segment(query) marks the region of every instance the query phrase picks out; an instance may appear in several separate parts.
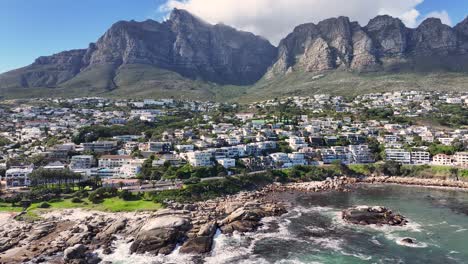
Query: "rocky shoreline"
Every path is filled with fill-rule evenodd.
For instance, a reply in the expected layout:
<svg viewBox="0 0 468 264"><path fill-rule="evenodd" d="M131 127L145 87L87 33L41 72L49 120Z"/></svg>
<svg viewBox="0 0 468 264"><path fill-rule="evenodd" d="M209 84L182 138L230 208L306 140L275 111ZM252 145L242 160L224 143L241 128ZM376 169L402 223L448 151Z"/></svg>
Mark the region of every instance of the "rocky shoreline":
<svg viewBox="0 0 468 264"><path fill-rule="evenodd" d="M225 234L231 234L235 232L243 233L255 231L261 225L261 221L264 217L279 216L287 212L287 206L283 199L274 199L277 195L291 191L299 191L308 192L313 191L344 190L348 181L346 177L342 177L314 183L289 184L285 185L273 184L255 192L244 192L234 195L191 204L168 203L165 209L156 212L112 213L96 212L74 209L47 211L41 215L41 219L32 223L15 221L12 215L4 216L0 221L0 263L98 263L102 263L98 255L98 250L104 254L111 254L115 249L113 243L118 237L125 237L127 243L131 243L130 249L131 253L169 254L180 244L180 253L202 254L210 252L215 234L218 230Z"/></svg>
<svg viewBox="0 0 468 264"><path fill-rule="evenodd" d="M336 191L349 191L353 185L361 183L371 184L394 183L412 185L468 188L468 184L463 182L391 177L375 177L358 180L354 178L338 177L320 182L281 184L271 184L258 191L246 192L202 202L190 204L168 203L165 209L154 212L111 213L88 211L77 209L46 211L41 215L41 219L32 223L15 221L12 215L0 214L0 263L103 263L97 253L110 254L115 251L114 242L119 238L130 244L131 253L165 254L170 254L180 244L179 252L189 254L205 254L211 251L214 236L217 231L226 234L252 232L262 225L261 221L264 217L279 216L286 213L295 196L311 192ZM388 223L398 225L404 223L404 218L381 218Z"/></svg>
<svg viewBox="0 0 468 264"><path fill-rule="evenodd" d="M426 179L422 178L402 177L385 177L382 176L378 177L369 177L362 179L356 182L370 184L389 184L389 183L393 184L410 185L428 187L438 187L455 188L468 190L468 182L464 181L460 181L441 179Z"/></svg>

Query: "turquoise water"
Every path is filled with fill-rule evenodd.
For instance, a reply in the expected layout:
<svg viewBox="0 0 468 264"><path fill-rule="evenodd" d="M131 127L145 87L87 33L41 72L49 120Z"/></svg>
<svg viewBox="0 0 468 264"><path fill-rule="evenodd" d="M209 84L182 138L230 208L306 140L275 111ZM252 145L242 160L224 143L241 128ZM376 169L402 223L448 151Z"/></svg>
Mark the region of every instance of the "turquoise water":
<svg viewBox="0 0 468 264"><path fill-rule="evenodd" d="M268 219L260 232L249 236L226 237L221 235L216 239L214 255L204 260L213 263L411 263L468 263L468 192L401 186L363 186L350 193L323 193L306 195L298 199L298 205L286 215L278 219ZM407 217L410 223L404 227L351 226L342 221L340 215L341 210L356 205L379 205L387 207ZM402 238L410 237L416 239L417 243L411 247L400 242Z"/></svg>
<svg viewBox="0 0 468 264"><path fill-rule="evenodd" d="M129 255L128 250L129 244L121 243L115 254L104 259L116 263L178 263L248 264L253 263L257 264L336 263L352 264L357 263L384 263L437 264L468 263L468 192L391 185L381 186L361 186L352 192L346 193L337 192L309 194L298 197L297 206L290 208L288 213L278 218L265 218L263 227L258 232L243 235L237 234L230 236L219 234L215 237L212 253L204 257L183 255L176 252L168 256ZM407 217L410 223L403 227L354 226L344 223L341 219L341 210L357 205L378 205L387 207ZM411 246L401 244L401 239L407 237L416 239L417 243Z"/></svg>

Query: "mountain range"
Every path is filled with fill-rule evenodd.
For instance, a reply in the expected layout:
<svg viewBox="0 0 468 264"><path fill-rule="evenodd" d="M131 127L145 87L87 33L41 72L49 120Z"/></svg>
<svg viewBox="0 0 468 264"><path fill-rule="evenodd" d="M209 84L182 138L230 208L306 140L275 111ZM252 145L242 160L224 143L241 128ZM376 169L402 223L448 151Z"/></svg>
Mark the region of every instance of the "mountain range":
<svg viewBox="0 0 468 264"><path fill-rule="evenodd" d="M468 90L468 18L453 27L444 25L440 19L428 18L416 28L407 28L400 19L385 15L374 18L364 27L346 17L331 18L315 24L309 23L298 26L275 47L262 37L221 24L212 25L184 10L174 9L169 18L163 22L148 20L142 22L128 21L117 22L100 38L86 49L78 49L38 58L30 65L0 75L0 96L7 98L32 97L105 95L133 97L154 96L171 96L183 98L225 100L230 99L261 99L275 96L308 94L325 91L330 93L353 94L368 91L403 89Z"/></svg>

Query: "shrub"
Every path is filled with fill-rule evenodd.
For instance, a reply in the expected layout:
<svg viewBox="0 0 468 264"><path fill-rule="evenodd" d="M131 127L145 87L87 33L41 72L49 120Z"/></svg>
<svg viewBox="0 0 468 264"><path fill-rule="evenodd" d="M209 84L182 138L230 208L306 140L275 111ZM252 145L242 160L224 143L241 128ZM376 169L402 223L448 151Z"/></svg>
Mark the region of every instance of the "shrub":
<svg viewBox="0 0 468 264"><path fill-rule="evenodd" d="M144 192L141 197L143 197L141 198L145 201L152 201L153 199L153 194L152 194L149 192Z"/></svg>
<svg viewBox="0 0 468 264"><path fill-rule="evenodd" d="M87 191L83 190L81 190L76 192L72 195L77 198L85 198L89 196L87 195L89 195Z"/></svg>
<svg viewBox="0 0 468 264"><path fill-rule="evenodd" d="M80 198L76 197L72 198L71 202L74 203L82 203L83 202Z"/></svg>
<svg viewBox="0 0 468 264"><path fill-rule="evenodd" d="M118 191L117 188L113 187L103 187L99 188L89 194L88 199L93 203L98 203L102 202L103 199L108 198L115 197L118 195Z"/></svg>
<svg viewBox="0 0 468 264"><path fill-rule="evenodd" d="M47 208L49 208L52 206L50 204L46 202L43 202L37 207L45 209Z"/></svg>
<svg viewBox="0 0 468 264"><path fill-rule="evenodd" d="M129 201L137 199L137 196L133 195L130 191L126 190L122 190L124 191L120 192L119 196L122 200Z"/></svg>
<svg viewBox="0 0 468 264"><path fill-rule="evenodd" d="M95 204L102 202L102 198L103 199L98 193L94 192L93 192L91 193L90 193L88 197L89 201L90 201Z"/></svg>
<svg viewBox="0 0 468 264"><path fill-rule="evenodd" d="M59 198L51 198L53 199L49 199L48 202L53 203L57 202L61 202L63 200Z"/></svg>

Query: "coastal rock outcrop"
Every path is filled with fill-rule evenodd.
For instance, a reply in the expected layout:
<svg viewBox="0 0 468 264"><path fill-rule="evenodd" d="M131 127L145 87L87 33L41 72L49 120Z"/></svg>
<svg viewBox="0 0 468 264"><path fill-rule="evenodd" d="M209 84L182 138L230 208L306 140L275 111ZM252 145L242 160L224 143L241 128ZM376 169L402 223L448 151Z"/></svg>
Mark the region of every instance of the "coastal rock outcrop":
<svg viewBox="0 0 468 264"><path fill-rule="evenodd" d="M168 254L172 252L178 243L182 242L186 237L186 232L192 228L189 216L183 212L166 210L163 211L150 218L143 224L135 238L135 239L130 248L132 253L149 253L157 255L158 254Z"/></svg>
<svg viewBox="0 0 468 264"><path fill-rule="evenodd" d="M87 250L86 246L85 246L81 244L78 244L68 248L64 251L64 259L65 261L69 261L77 259L83 259L85 258L85 254Z"/></svg>
<svg viewBox="0 0 468 264"><path fill-rule="evenodd" d="M399 214L395 214L390 210L384 207L378 206L371 207L369 206L359 206L357 207L350 208L342 211L342 217L346 222L359 225L372 225L370 224L378 225L382 225L401 226L406 225L407 221L404 216Z"/></svg>
<svg viewBox="0 0 468 264"><path fill-rule="evenodd" d="M181 253L198 254L202 254L210 252L212 247L213 242L213 238L216 232L218 225L216 221L212 221L202 226L196 236L187 240L182 246L180 250Z"/></svg>

